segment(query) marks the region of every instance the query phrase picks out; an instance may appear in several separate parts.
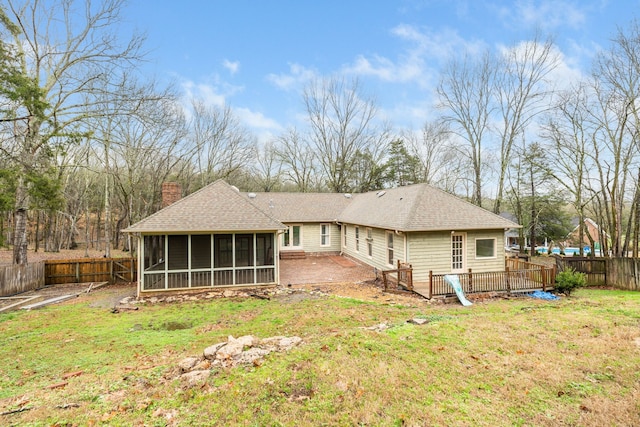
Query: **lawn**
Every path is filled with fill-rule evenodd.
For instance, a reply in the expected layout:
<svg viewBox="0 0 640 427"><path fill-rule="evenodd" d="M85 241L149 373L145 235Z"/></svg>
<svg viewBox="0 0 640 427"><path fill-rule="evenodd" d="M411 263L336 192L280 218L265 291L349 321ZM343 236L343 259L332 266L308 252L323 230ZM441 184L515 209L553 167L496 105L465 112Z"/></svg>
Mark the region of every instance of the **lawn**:
<svg viewBox="0 0 640 427"><path fill-rule="evenodd" d="M467 308L452 304L400 306L333 297L298 298L294 300L231 299L143 305L139 310L114 313L93 303L100 292L63 304L28 312L0 314L0 425L85 426L116 425L244 425L251 426L346 425L399 426L403 425L536 426L578 425L583 426L640 426L640 293L599 290L578 290L571 298L549 301L522 298L489 300ZM227 339L251 334L261 338L277 335L300 336L304 343L286 352L270 353L260 364L216 369L202 386L189 387L171 375L180 359L201 354L204 348ZM406 322L414 317L429 320L423 326ZM385 330L366 329L382 322L390 326Z"/></svg>

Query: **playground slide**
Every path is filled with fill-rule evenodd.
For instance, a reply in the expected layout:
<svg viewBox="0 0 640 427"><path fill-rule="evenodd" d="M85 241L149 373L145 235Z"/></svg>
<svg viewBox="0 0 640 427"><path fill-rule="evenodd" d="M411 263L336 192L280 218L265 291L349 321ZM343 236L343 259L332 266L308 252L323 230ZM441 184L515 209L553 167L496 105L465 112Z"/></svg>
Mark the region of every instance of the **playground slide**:
<svg viewBox="0 0 640 427"><path fill-rule="evenodd" d="M463 306L469 306L473 304L468 300L466 298L463 292L461 284L458 275L445 275L444 278L447 283L453 288L458 298Z"/></svg>

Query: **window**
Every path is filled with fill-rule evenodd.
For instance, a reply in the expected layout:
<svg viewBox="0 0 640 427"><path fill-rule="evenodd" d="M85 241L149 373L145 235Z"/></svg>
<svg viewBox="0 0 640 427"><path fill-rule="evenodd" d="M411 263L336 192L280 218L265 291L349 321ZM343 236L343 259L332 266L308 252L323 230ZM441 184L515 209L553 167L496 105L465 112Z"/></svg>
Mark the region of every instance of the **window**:
<svg viewBox="0 0 640 427"><path fill-rule="evenodd" d="M321 243L320 241L321 246L330 246L330 225L328 224L320 224Z"/></svg>
<svg viewBox="0 0 640 427"><path fill-rule="evenodd" d="M367 241L367 253L369 258L371 258L373 253L373 244L372 231L371 227L366 229L367 235L366 239Z"/></svg>
<svg viewBox="0 0 640 427"><path fill-rule="evenodd" d="M355 248L356 252L359 252L359 228L357 225L355 228Z"/></svg>
<svg viewBox="0 0 640 427"><path fill-rule="evenodd" d="M283 235L283 239L282 243L283 247L290 248L301 248L301 225L290 225Z"/></svg>
<svg viewBox="0 0 640 427"><path fill-rule="evenodd" d="M214 268L227 267L233 267L233 242L231 234L222 234L218 235L214 235Z"/></svg>
<svg viewBox="0 0 640 427"><path fill-rule="evenodd" d="M185 235L168 235L168 270L188 269L188 242L189 236Z"/></svg>
<svg viewBox="0 0 640 427"><path fill-rule="evenodd" d="M343 246L346 247L347 247L347 225L345 225L347 224L343 225L344 229L344 242Z"/></svg>
<svg viewBox="0 0 640 427"><path fill-rule="evenodd" d="M389 232L385 233L387 234L387 262L390 266L394 264L394 236L393 232Z"/></svg>
<svg viewBox="0 0 640 427"><path fill-rule="evenodd" d="M485 239L476 239L476 258L494 258L496 255L496 238L487 238Z"/></svg>
<svg viewBox="0 0 640 427"><path fill-rule="evenodd" d="M464 270L464 235L460 234L451 234L451 241L452 271L460 271Z"/></svg>
<svg viewBox="0 0 640 427"><path fill-rule="evenodd" d="M211 235L191 235L191 268L194 269L211 268Z"/></svg>

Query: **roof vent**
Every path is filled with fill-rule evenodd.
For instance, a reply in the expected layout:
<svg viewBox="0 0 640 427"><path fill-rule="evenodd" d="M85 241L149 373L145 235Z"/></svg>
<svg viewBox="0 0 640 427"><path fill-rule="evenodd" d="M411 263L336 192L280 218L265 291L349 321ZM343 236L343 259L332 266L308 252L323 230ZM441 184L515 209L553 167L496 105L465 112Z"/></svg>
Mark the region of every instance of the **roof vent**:
<svg viewBox="0 0 640 427"><path fill-rule="evenodd" d="M237 186L232 185L231 188L235 190L236 192L240 192L240 191Z"/></svg>
<svg viewBox="0 0 640 427"><path fill-rule="evenodd" d="M386 191L382 190L380 191L379 191L376 193L377 197L382 197L385 193L386 195Z"/></svg>
<svg viewBox="0 0 640 427"><path fill-rule="evenodd" d="M348 199L352 198L352 195L350 193L346 193L345 192L344 197Z"/></svg>
<svg viewBox="0 0 640 427"><path fill-rule="evenodd" d="M255 199L257 197L256 193L250 192L249 194L248 192L248 197L251 199Z"/></svg>

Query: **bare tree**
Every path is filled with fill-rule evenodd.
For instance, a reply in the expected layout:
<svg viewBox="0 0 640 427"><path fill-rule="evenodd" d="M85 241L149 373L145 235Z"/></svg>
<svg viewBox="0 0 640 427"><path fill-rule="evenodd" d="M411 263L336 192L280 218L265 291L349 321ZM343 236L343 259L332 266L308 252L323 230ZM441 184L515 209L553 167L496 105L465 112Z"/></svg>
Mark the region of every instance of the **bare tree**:
<svg viewBox="0 0 640 427"><path fill-rule="evenodd" d="M558 94L558 101L553 108L552 112L543 128L541 135L548 142L550 162L557 166L549 169L549 173L555 180L558 185L571 195L572 204L578 216L578 238L580 242L580 254L583 255L583 242L586 235L590 239L592 248L594 243L591 235L585 233L586 208L591 199L589 188L589 172L594 166L592 162L592 146L590 142L594 131L588 118L590 108L590 91L587 85L580 82L576 87Z"/></svg>
<svg viewBox="0 0 640 427"><path fill-rule="evenodd" d="M188 141L196 149L196 168L200 181L201 187L217 179L227 178L247 164L254 152L255 138L242 125L229 106L219 107L206 105L203 101L193 100L191 107L192 117L188 124L189 132Z"/></svg>
<svg viewBox="0 0 640 427"><path fill-rule="evenodd" d="M282 179L282 163L272 142L268 142L261 147L261 149L256 146L254 150L255 168L252 174L252 180L261 191L267 192L276 191L280 188Z"/></svg>
<svg viewBox="0 0 640 427"><path fill-rule="evenodd" d="M304 89L303 98L311 131L310 144L315 150L319 166L330 190L336 192L351 192L354 184L352 171L359 156L368 153L372 158L376 158L378 153L386 151L386 146L390 141L390 135L387 129L376 120L377 108L373 99L363 96L357 79L349 82L339 78L328 78L313 82ZM365 182L367 178L355 180Z"/></svg>
<svg viewBox="0 0 640 427"><path fill-rule="evenodd" d="M295 186L297 191L304 192L308 192L317 189L317 177L315 161L316 157L315 153L306 140L304 140L296 128L291 128L282 135L277 138L275 148L277 154L283 166L283 172Z"/></svg>
<svg viewBox="0 0 640 427"><path fill-rule="evenodd" d="M524 134L534 118L546 109L549 103L542 102L547 100L550 90L548 83L546 79L559 63L559 58L550 39L541 42L537 35L533 40L524 42L509 48L504 52L499 63L499 71L495 77L494 91L500 119L497 131L500 142L499 150L500 158L498 171L497 192L494 204L493 213L500 213L507 170L511 163L511 158L514 145L519 138L523 138Z"/></svg>
<svg viewBox="0 0 640 427"><path fill-rule="evenodd" d="M598 56L594 69L595 80L593 89L596 99L590 118L596 130L593 140L594 163L597 167L599 190L596 196L600 205L603 209L601 216L605 221L611 244L610 251L613 256L626 256L628 240L624 240L625 230L623 215L626 206L630 201L627 196L634 181L638 164L640 119L638 101L640 94L640 28L635 21L627 34L621 30L614 41L612 47Z"/></svg>
<svg viewBox="0 0 640 427"><path fill-rule="evenodd" d="M15 222L14 263L27 263L27 243L26 236L27 212L30 206L26 177L34 166L50 153L54 144L66 144L70 135L86 132L82 125L89 111L91 116L98 117L104 113L91 102L79 102L80 99L90 99L93 94L109 92L110 87L99 84L99 77L109 73L115 68L129 66L140 58L140 50L143 38L134 35L122 44L123 39L116 26L124 0L106 0L97 5L87 0L82 4L68 0L55 2L7 0L2 12L2 25L6 28L10 27L12 36L11 45L19 52L20 71L34 82L40 90L36 93L37 101L46 106L40 114L27 114L22 121L16 122L15 131L16 158L20 159L19 174L14 214Z"/></svg>
<svg viewBox="0 0 640 427"><path fill-rule="evenodd" d="M484 144L485 134L489 132L490 121L494 108L492 101L493 88L496 72L496 61L490 53L486 52L479 60L467 56L461 61L453 60L446 66L437 89L439 97L439 108L445 111L443 118L452 133L460 138L465 144L456 148L460 154L469 161L472 171L472 189L471 202L482 207L482 196L483 180L485 164L483 158L485 150Z"/></svg>

